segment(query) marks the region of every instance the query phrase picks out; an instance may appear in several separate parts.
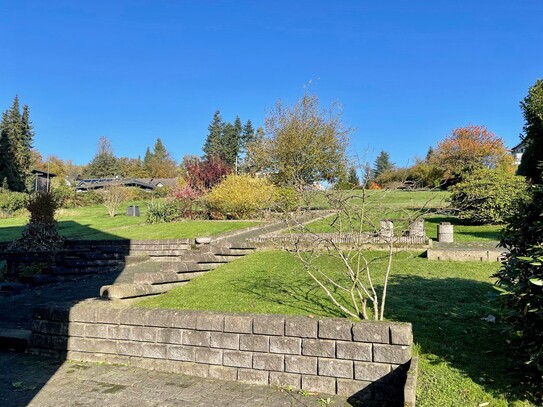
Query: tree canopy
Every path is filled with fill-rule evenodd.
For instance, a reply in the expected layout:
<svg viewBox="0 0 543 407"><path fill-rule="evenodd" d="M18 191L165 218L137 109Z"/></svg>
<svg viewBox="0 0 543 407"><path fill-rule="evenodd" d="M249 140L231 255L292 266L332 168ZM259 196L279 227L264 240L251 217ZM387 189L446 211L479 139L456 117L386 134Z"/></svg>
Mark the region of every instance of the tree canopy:
<svg viewBox="0 0 543 407"><path fill-rule="evenodd" d="M346 150L348 143L348 137L350 130L344 127L337 104L332 104L329 109L321 109L317 95L307 93L292 106L285 106L280 99L274 108L265 119L265 134L259 137L250 145L249 152L250 159L256 170L266 172L272 175L279 184L293 186L300 192L306 186L322 180L334 182L345 168L346 162Z"/></svg>
<svg viewBox="0 0 543 407"><path fill-rule="evenodd" d="M29 115L29 109L27 105L24 105L22 115L20 111L19 98L15 96L11 109L6 110L2 116L2 120L0 124L0 183L7 186L10 190L22 192L29 188L31 181L31 173L33 162L32 143L34 135L33 128Z"/></svg>
<svg viewBox="0 0 543 407"><path fill-rule="evenodd" d="M523 143L525 147L521 162L518 169L518 174L527 176L531 180L536 183L543 182L541 165L543 161L543 81L539 78L534 85L529 89L528 94L521 103L525 122Z"/></svg>

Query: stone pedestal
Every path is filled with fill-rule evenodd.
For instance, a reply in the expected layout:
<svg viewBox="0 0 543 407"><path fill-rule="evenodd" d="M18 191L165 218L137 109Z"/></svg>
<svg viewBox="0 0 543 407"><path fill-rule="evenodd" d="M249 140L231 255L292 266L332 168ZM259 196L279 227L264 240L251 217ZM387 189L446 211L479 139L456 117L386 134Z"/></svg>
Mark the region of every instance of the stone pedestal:
<svg viewBox="0 0 543 407"><path fill-rule="evenodd" d="M438 242L448 243L452 243L454 241L453 234L453 226L451 223L447 222L443 222L438 225L437 230L438 238Z"/></svg>
<svg viewBox="0 0 543 407"><path fill-rule="evenodd" d="M390 220L381 220L380 223L380 236L384 238L392 238L394 235L394 226L392 221Z"/></svg>

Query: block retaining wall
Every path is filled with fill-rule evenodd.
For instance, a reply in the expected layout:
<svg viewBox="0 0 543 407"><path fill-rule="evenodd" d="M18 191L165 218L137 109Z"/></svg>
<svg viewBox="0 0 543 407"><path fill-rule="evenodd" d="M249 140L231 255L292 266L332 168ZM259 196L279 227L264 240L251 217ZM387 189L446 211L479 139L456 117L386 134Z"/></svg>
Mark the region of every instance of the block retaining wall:
<svg viewBox="0 0 543 407"><path fill-rule="evenodd" d="M103 361L203 377L293 388L352 397L365 400L370 405L414 405L414 383L404 389L412 356L412 324L366 321L355 323L345 319L318 318L275 315L239 314L165 310L115 309L88 306L68 308L48 307L35 309L31 341L32 351L38 353L58 353L74 360Z"/></svg>

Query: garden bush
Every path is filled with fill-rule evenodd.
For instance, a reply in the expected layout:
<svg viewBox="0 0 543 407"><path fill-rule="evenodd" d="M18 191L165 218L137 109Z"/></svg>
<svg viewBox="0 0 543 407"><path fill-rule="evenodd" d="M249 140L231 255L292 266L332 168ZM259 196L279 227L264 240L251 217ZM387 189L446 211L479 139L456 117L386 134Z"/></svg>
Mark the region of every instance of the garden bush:
<svg viewBox="0 0 543 407"><path fill-rule="evenodd" d="M224 217L230 219L245 219L253 216L263 209L269 208L273 201L275 188L267 178L256 178L249 175L236 175L230 174L221 183L216 186L206 195L205 199L212 215Z"/></svg>
<svg viewBox="0 0 543 407"><path fill-rule="evenodd" d="M534 374L530 374L539 397L543 400L543 252L543 186L539 185L533 190L533 199L528 203L522 206L505 230L500 245L510 250L502 267L496 275L499 279L497 283L507 291L503 297L504 302L510 312L508 318L518 335L519 343L515 344L517 351L524 356L526 364L532 367Z"/></svg>
<svg viewBox="0 0 543 407"><path fill-rule="evenodd" d="M16 213L24 209L28 202L28 194L20 192L16 192L5 190L0 191L0 211L2 215L7 216L11 216Z"/></svg>
<svg viewBox="0 0 543 407"><path fill-rule="evenodd" d="M171 191L170 196L178 202L181 216L187 218L192 219L193 217L195 206L198 200L202 196L202 192L199 191L193 188L188 184L185 183L184 185L178 187Z"/></svg>
<svg viewBox="0 0 543 407"><path fill-rule="evenodd" d="M518 208L528 199L528 186L524 177L515 175L507 172L491 169L481 168L465 174L463 180L451 188L451 201L453 206L458 212L460 218L474 224L502 224L510 217L518 212Z"/></svg>
<svg viewBox="0 0 543 407"><path fill-rule="evenodd" d="M297 191L293 188L287 187L276 187L273 194L274 208L275 209L281 212L290 212L295 210L299 207L301 198Z"/></svg>
<svg viewBox="0 0 543 407"><path fill-rule="evenodd" d="M174 220L178 217L179 213L179 206L177 202L171 199L167 199L163 201L151 201L148 205L148 209L146 223L152 224L170 222Z"/></svg>

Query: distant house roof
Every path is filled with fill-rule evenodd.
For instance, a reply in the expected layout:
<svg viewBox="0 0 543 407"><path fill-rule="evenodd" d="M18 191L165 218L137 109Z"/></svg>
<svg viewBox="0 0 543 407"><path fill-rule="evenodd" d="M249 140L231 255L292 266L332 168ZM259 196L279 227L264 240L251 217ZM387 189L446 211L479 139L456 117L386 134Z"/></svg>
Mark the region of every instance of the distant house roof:
<svg viewBox="0 0 543 407"><path fill-rule="evenodd" d="M100 189L110 186L138 187L145 190L154 190L156 186L142 181L137 179L117 179L114 178L110 179L87 179L79 180L76 185L76 190L80 191L84 191Z"/></svg>
<svg viewBox="0 0 543 407"><path fill-rule="evenodd" d="M175 186L177 185L178 179L176 178L139 178L138 180L155 186L156 187L170 187Z"/></svg>
<svg viewBox="0 0 543 407"><path fill-rule="evenodd" d="M515 146L511 148L511 151L514 152L520 152L522 150L523 152L526 147L525 140L521 140L521 142Z"/></svg>

